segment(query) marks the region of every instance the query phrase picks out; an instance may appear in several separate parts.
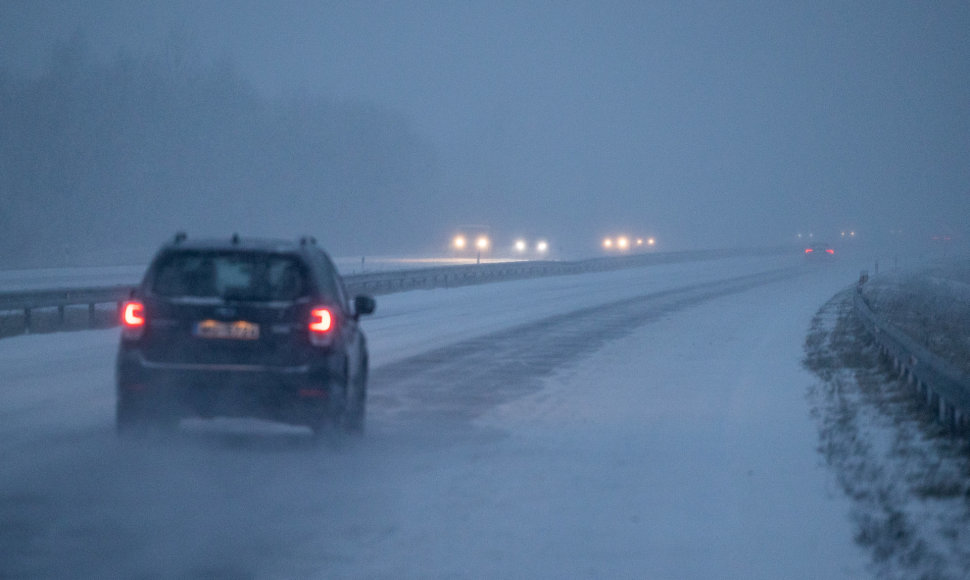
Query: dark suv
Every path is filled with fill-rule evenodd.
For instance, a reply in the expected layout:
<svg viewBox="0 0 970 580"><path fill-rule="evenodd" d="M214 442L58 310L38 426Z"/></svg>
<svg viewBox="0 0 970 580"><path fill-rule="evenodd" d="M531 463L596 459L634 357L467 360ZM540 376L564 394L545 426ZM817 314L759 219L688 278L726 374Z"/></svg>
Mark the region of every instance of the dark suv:
<svg viewBox="0 0 970 580"><path fill-rule="evenodd" d="M360 315L373 313L376 301L368 295L349 300L342 280L329 257L308 237L297 242L243 239L191 240L181 233L159 251L122 312L122 333L117 360L117 427L121 434L149 426L174 427L182 417L253 417L311 427L315 434L332 425L349 432L361 432L364 426L368 357L365 337L357 322Z"/></svg>

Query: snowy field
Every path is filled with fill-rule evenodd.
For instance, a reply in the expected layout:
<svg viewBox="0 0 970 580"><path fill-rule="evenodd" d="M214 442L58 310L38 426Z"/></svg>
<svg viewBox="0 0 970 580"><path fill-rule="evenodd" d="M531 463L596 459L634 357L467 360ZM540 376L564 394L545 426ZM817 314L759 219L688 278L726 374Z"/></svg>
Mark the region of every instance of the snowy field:
<svg viewBox="0 0 970 580"><path fill-rule="evenodd" d="M95 287L128 284L133 285L139 282L146 266L137 266L116 266L65 268L43 268L20 270L0 270L0 292L8 292L30 290Z"/></svg>
<svg viewBox="0 0 970 580"><path fill-rule="evenodd" d="M970 284L970 259L965 258L927 265L918 269L887 274L873 279L863 287L863 294L875 312L904 332L908 336L970 377Z"/></svg>
<svg viewBox="0 0 970 580"><path fill-rule="evenodd" d="M93 287L116 285L134 285L139 283L145 271L146 264L134 265L66 268L46 268L11 270L0 270L0 292L30 290ZM350 275L373 272L416 269L452 265L474 264L476 260L472 258L458 258L444 256L436 258L416 257L411 258L397 257L340 257L332 259L342 275ZM486 260L482 262L509 260Z"/></svg>
<svg viewBox="0 0 970 580"><path fill-rule="evenodd" d="M185 421L172 441L120 442L114 438L112 369L117 329L0 339L0 446L5 465L0 477L0 577L320 578L870 578L869 555L856 545L850 504L817 450L820 440L805 396L818 379L802 367L802 346L816 310L857 278L859 263L810 264L794 257L728 259L381 296L376 315L364 322L373 353L367 436L316 448L302 429L248 421Z"/></svg>

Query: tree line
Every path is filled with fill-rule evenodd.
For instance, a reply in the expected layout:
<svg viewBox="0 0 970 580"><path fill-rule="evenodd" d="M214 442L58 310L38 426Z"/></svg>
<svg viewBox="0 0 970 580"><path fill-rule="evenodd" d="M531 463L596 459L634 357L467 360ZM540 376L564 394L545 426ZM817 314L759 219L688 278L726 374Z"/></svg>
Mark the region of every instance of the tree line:
<svg viewBox="0 0 970 580"><path fill-rule="evenodd" d="M426 186L434 171L435 158L431 145L414 132L405 116L371 103L335 99L307 93L272 99L261 96L228 60L200 63L175 50L149 56L123 52L106 62L97 62L79 39L55 47L47 70L30 77L0 70L0 268L136 260L177 229L216 235L232 232L274 235L286 232L313 234L337 254L388 251L392 231L395 244L417 241L421 216L432 210L418 202L414 192Z"/></svg>

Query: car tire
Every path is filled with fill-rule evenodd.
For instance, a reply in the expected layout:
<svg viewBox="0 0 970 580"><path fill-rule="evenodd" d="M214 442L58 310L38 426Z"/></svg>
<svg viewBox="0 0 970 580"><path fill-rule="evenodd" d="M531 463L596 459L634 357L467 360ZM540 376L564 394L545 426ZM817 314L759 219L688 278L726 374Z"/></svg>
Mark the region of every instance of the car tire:
<svg viewBox="0 0 970 580"><path fill-rule="evenodd" d="M358 375L358 378L352 393L349 397L345 408L342 425L343 430L347 433L357 436L362 436L365 428L366 405L367 365L365 361Z"/></svg>
<svg viewBox="0 0 970 580"><path fill-rule="evenodd" d="M315 439L321 440L336 433L342 432L347 409L347 392L346 383L342 386L331 382L327 405L325 409L318 415L310 419L306 424L312 431Z"/></svg>
<svg viewBox="0 0 970 580"><path fill-rule="evenodd" d="M328 411L325 416L314 421L309 425L315 436L319 438L329 433L344 435L363 436L366 412L366 363L352 386L347 378L341 387L336 388L332 391Z"/></svg>

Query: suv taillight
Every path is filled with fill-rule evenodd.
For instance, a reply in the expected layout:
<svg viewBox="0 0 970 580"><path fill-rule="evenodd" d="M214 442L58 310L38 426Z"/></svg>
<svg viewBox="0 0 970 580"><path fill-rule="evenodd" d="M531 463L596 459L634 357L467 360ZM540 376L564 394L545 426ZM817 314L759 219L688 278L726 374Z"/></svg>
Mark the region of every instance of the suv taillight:
<svg viewBox="0 0 970 580"><path fill-rule="evenodd" d="M146 321L144 311L144 305L139 301L128 301L123 304L121 319L123 336L130 339L138 338L143 334Z"/></svg>
<svg viewBox="0 0 970 580"><path fill-rule="evenodd" d="M329 308L312 308L308 329L311 343L317 346L327 346L331 344L334 327L333 317Z"/></svg>

